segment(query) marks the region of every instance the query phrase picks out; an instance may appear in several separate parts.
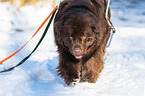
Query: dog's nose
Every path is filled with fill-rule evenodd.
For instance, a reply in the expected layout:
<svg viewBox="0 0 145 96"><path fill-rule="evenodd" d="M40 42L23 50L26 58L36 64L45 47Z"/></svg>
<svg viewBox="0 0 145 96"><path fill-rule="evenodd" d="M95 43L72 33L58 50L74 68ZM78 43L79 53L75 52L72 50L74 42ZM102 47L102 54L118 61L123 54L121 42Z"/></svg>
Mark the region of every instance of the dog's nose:
<svg viewBox="0 0 145 96"><path fill-rule="evenodd" d="M81 50L79 49L75 49L74 52L77 56L78 55L81 53Z"/></svg>

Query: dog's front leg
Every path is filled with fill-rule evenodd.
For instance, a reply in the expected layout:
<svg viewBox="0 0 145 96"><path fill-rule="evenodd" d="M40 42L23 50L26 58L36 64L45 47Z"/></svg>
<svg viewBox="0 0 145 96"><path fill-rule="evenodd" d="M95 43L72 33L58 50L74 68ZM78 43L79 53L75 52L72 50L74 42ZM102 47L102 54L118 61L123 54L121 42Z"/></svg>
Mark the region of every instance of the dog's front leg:
<svg viewBox="0 0 145 96"><path fill-rule="evenodd" d="M104 62L103 57L103 53L104 55L103 50L101 53L100 50L97 52L87 61L85 63L82 67L82 76L80 82L85 82L86 81L90 83L95 83L97 79L98 77L99 79L99 76L103 68L103 62L104 64L103 60Z"/></svg>
<svg viewBox="0 0 145 96"><path fill-rule="evenodd" d="M59 65L57 69L58 69L57 73L58 71L58 75L60 75L64 80L67 85L71 85L73 82L77 82L76 81L79 77L79 70L78 72L79 68L79 65L76 63L72 62L72 61L68 55L68 54L63 51L61 51L61 53L59 55Z"/></svg>

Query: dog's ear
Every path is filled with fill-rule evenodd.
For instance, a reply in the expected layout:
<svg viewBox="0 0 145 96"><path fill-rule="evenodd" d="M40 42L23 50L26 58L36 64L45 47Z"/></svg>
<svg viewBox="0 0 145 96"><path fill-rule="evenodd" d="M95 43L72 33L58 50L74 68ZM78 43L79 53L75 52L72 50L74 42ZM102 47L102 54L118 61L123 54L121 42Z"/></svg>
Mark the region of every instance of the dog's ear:
<svg viewBox="0 0 145 96"><path fill-rule="evenodd" d="M59 9L61 12L64 8L68 3L68 1L65 1L61 2Z"/></svg>

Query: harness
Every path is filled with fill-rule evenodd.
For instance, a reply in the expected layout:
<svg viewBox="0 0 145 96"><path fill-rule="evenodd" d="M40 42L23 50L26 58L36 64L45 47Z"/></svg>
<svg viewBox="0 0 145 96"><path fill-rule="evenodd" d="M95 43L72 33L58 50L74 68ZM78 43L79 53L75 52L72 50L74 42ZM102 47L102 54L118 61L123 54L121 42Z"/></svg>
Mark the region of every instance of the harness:
<svg viewBox="0 0 145 96"><path fill-rule="evenodd" d="M110 18L108 16L110 5L110 0L108 0L108 1L105 13L105 18L109 25L111 29L110 32L111 35L107 43L107 46L105 47L110 47L111 41L112 43L112 39L113 37L115 32L116 32L115 28L110 20ZM104 0L105 4L106 7L106 0Z"/></svg>

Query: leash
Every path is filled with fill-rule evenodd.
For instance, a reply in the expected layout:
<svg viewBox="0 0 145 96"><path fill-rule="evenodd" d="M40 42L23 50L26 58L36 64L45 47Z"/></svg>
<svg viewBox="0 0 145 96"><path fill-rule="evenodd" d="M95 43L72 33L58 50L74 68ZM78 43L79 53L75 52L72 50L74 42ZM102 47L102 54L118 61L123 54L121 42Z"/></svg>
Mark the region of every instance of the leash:
<svg viewBox="0 0 145 96"><path fill-rule="evenodd" d="M59 10L59 6L61 2L61 0L58 0L58 4L57 7Z"/></svg>
<svg viewBox="0 0 145 96"><path fill-rule="evenodd" d="M112 0L108 0L107 7L105 13L105 18L108 23L110 27L111 28L110 33L111 34L109 39L108 40L106 47L106 48L110 47L115 31L116 32L115 28L109 18L108 15L109 10L110 6L110 1ZM104 59L105 61L109 55L109 53L105 52L105 49L104 52L105 53L103 57ZM106 7L106 0L104 0L105 4Z"/></svg>
<svg viewBox="0 0 145 96"><path fill-rule="evenodd" d="M30 39L29 41L25 43L22 47L11 55L4 59L0 61L0 65L1 64L9 59L15 55L27 45L35 36L38 32L44 25L48 20L53 13L57 8L56 6L49 15L40 26L34 34Z"/></svg>
<svg viewBox="0 0 145 96"><path fill-rule="evenodd" d="M36 46L31 53L16 65L10 68L6 69L5 68L2 72L1 70L0 73L6 72L10 71L19 66L23 64L36 50L41 43L45 36L47 32L54 17L57 9L57 6L56 6L49 15L40 26L38 29L28 42L25 44L18 50L11 55L1 61L0 60L0 64L1 64L9 59L19 52L19 51L27 45L32 38L34 38L34 37L43 26L48 20L50 18L50 19L47 25L43 34L42 35L42 36ZM51 16L51 18L49 17Z"/></svg>
<svg viewBox="0 0 145 96"><path fill-rule="evenodd" d="M110 1L112 0L108 0L107 6L105 14L105 18L107 21L111 29L110 32L111 35L109 39L106 47L110 47L110 45L112 41L115 31L116 32L115 28L109 19L108 14L110 5ZM105 4L107 2L104 0Z"/></svg>

